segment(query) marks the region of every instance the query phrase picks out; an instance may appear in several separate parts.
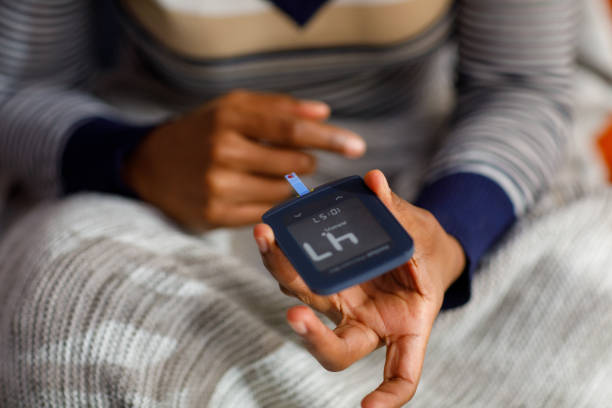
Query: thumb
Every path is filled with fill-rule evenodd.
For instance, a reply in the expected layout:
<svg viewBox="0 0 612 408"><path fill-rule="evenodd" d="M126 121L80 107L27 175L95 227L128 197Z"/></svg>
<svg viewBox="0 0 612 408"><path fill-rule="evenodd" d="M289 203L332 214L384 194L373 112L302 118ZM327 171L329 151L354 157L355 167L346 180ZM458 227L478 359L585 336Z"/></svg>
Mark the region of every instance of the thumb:
<svg viewBox="0 0 612 408"><path fill-rule="evenodd" d="M400 215L404 217L406 213L410 214L418 211L417 208L395 194L391 189L386 178L381 170L376 169L370 171L363 177L366 184L378 197L389 210L393 213L396 218L400 219Z"/></svg>
<svg viewBox="0 0 612 408"><path fill-rule="evenodd" d="M390 210L392 204L392 192L390 188L387 180L385 176L381 170L376 169L370 171L364 176L364 180L366 184L378 197Z"/></svg>
<svg viewBox="0 0 612 408"><path fill-rule="evenodd" d="M405 229L409 231L413 230L420 217L422 217L423 210L411 204L394 193L391 189L382 171L377 169L369 171L363 178L366 184L377 196L395 217Z"/></svg>

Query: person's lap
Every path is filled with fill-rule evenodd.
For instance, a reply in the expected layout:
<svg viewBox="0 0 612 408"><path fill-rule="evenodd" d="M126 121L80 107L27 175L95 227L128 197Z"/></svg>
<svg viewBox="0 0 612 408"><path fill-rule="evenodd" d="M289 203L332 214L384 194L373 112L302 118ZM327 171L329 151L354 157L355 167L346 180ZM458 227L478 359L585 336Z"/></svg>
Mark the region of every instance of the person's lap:
<svg viewBox="0 0 612 408"><path fill-rule="evenodd" d="M151 209L130 201L99 195L82 195L36 208L15 224L0 242L0 280L2 358L0 406L37 406L41 401L54 406L81 405L150 405L156 402L174 405L199 405L206 402L219 376L230 366L250 362L278 347L283 341L283 311L291 301L279 293L277 285L257 271L218 253L202 240L182 234Z"/></svg>
<svg viewBox="0 0 612 408"><path fill-rule="evenodd" d="M581 198L562 207L523 219L498 246L483 264L473 286L473 299L466 307L440 316L432 333L420 392L415 401L415 406L506 406L597 407L607 405L612 396L608 381L612 376L612 272L612 189L604 192Z"/></svg>
<svg viewBox="0 0 612 408"><path fill-rule="evenodd" d="M0 401L2 406L57 406L108 405L226 406L237 403L241 406L354 406L378 381L382 373L382 350L342 373L327 373L301 348L292 342L284 321L284 310L294 301L281 295L275 283L258 270L220 253L200 239L182 234L151 209L129 201L98 195L83 195L39 207L15 224L0 242L0 300L2 308L0 362ZM575 406L576 400L593 407L605 400L611 364L608 349L612 324L612 285L609 270L612 239L612 196L602 193L532 219L525 219L484 263L474 285L474 297L467 307L440 315L432 334L423 378L413 404L417 406L446 406L534 405Z"/></svg>

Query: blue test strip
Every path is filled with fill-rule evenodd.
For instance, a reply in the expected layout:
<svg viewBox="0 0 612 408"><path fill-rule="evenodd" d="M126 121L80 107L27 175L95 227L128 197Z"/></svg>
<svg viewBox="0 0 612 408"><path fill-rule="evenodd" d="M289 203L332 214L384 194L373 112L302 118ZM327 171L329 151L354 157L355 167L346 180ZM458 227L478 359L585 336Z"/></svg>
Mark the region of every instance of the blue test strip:
<svg viewBox="0 0 612 408"><path fill-rule="evenodd" d="M311 192L310 191L307 187L300 179L296 174L297 173L293 172L292 173L285 175L286 180L290 183L293 188L298 195L298 196L302 196L307 194Z"/></svg>

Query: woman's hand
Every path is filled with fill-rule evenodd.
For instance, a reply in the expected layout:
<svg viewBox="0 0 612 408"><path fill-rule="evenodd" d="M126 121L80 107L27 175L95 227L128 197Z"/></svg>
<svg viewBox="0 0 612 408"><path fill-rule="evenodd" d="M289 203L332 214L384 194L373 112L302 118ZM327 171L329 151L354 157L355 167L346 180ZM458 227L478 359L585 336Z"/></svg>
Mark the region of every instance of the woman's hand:
<svg viewBox="0 0 612 408"><path fill-rule="evenodd" d="M126 182L145 200L155 205L186 227L196 230L220 226L237 226L256 222L267 209L290 195L290 189L282 176L293 171L300 173L312 173L316 166L314 157L300 149L314 148L336 152L349 157L358 157L365 152L365 142L354 133L322 123L330 114L328 106L320 102L302 101L283 95L236 91L209 103L182 117L162 125L153 131L128 158L123 171Z"/></svg>
<svg viewBox="0 0 612 408"><path fill-rule="evenodd" d="M333 320L337 326L333 331L323 324L310 308L303 306L292 307L287 314L287 321L302 338L311 354L326 368L333 371L342 370L382 345L387 347L386 362L382 384L362 401L362 407L398 407L411 399L415 392L420 377L429 335L436 317L441 307L445 290L459 277L465 266L465 255L459 243L444 231L433 215L404 201L391 191L383 174L376 170L365 175L365 182L379 197L413 238L415 246L414 256L409 262L379 277L330 296L320 296L311 292L276 244L271 228L263 223L254 228L254 235L262 254L264 264L278 281L283 292L296 297Z"/></svg>

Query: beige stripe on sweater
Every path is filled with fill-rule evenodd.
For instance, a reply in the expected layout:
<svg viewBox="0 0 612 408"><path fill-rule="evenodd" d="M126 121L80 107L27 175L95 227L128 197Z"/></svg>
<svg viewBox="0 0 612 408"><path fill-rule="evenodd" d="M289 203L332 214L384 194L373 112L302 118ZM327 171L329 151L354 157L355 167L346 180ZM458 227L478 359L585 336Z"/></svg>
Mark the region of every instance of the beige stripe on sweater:
<svg viewBox="0 0 612 408"><path fill-rule="evenodd" d="M317 47L353 45L389 45L408 40L422 32L448 11L452 2L448 0L409 0L377 5L368 4L350 5L337 5L333 2L323 7L305 27L301 27L273 6L254 13L241 14L239 9L228 15L206 15L174 9L158 1L123 0L125 4L137 20L161 43L182 55L197 58L215 58L232 57L260 52Z"/></svg>

